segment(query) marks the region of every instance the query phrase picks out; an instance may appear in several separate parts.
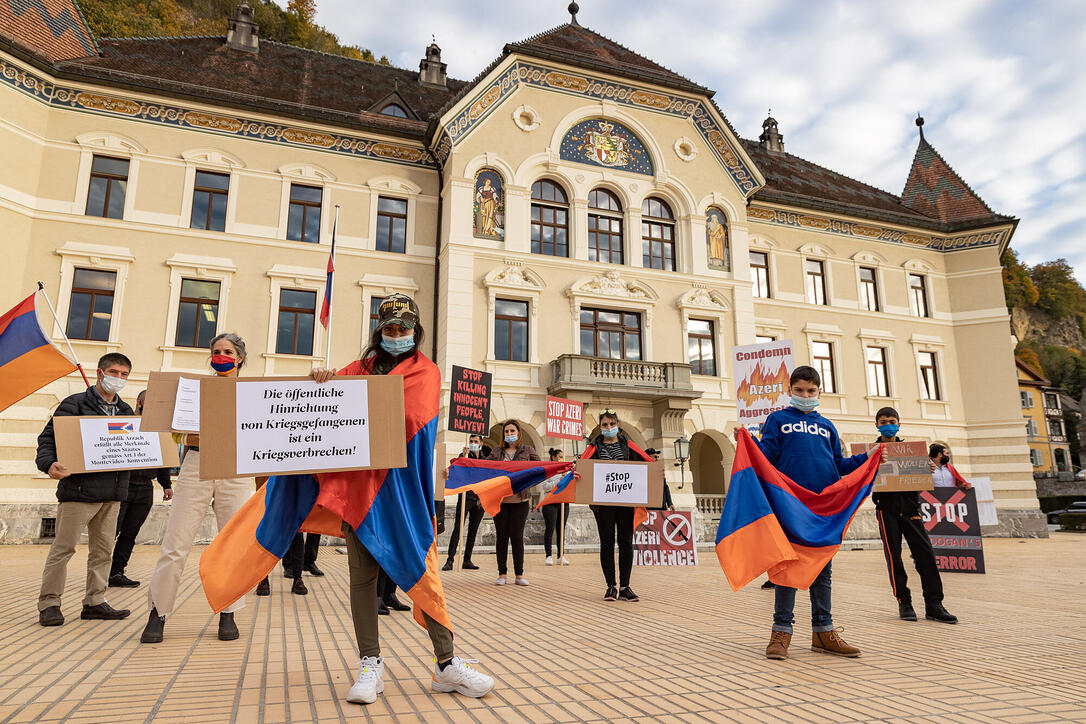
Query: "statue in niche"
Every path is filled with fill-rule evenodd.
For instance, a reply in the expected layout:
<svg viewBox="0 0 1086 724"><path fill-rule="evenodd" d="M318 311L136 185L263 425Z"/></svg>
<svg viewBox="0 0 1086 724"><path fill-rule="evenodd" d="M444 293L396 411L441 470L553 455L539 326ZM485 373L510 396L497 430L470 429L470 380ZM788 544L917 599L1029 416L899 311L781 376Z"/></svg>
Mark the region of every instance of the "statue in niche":
<svg viewBox="0 0 1086 724"><path fill-rule="evenodd" d="M708 252L708 267L724 271L730 271L730 255L727 222L727 217L721 209L714 207L709 207L706 212L706 229Z"/></svg>
<svg viewBox="0 0 1086 724"><path fill-rule="evenodd" d="M504 240L504 199L502 178L497 172L490 169L481 169L476 174L475 178L474 209L474 235L477 237L500 240Z"/></svg>

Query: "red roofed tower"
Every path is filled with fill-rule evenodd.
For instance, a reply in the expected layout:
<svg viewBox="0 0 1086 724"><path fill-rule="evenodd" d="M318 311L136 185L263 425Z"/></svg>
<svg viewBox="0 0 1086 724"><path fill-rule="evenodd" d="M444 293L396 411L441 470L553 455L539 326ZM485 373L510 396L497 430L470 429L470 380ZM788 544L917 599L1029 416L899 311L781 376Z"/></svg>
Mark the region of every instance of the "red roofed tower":
<svg viewBox="0 0 1086 724"><path fill-rule="evenodd" d="M903 205L917 212L948 223L979 219L996 215L961 178L927 141L923 132L924 119L918 115L916 124L920 130L920 140L902 196Z"/></svg>

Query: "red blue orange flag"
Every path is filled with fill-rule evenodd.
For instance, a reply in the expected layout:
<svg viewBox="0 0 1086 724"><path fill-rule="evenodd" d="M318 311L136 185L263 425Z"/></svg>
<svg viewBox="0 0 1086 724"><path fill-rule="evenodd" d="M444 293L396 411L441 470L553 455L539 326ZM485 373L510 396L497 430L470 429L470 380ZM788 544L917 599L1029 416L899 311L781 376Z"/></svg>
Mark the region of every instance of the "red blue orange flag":
<svg viewBox="0 0 1086 724"><path fill-rule="evenodd" d="M407 467L394 469L339 472L314 475L276 475L235 514L200 558L200 576L211 608L218 612L253 589L286 553L298 530L343 537L342 525L352 526L361 542L391 579L413 600L415 620L424 626L423 612L451 630L451 624L438 571L435 522L433 459L437 428L440 377L437 366L420 353L399 363L389 374L403 376L405 392ZM368 374L368 370L356 360L338 373L346 375Z"/></svg>
<svg viewBox="0 0 1086 724"><path fill-rule="evenodd" d="M558 503L571 503L575 501L576 487L574 473L571 471L558 482L554 489L549 492L540 502L537 509L543 506ZM634 515L633 526L634 530L647 519L647 509L643 507L636 507ZM627 441L630 451L634 453L647 462L654 462L650 456L631 441ZM597 448L593 445L589 445L579 459L590 459Z"/></svg>
<svg viewBox="0 0 1086 724"><path fill-rule="evenodd" d="M326 271L326 284L324 297L319 317L320 323L327 329L329 325L331 311L334 268L334 261L336 234L336 227L338 223L338 211L337 214L337 219L334 223L333 227L331 245Z"/></svg>
<svg viewBox="0 0 1086 724"><path fill-rule="evenodd" d="M869 494L878 471L880 455L873 453L860 467L818 493L808 490L777 471L769 462L746 430L740 430L729 486L717 533L716 550L719 561L733 590L737 590L767 571L772 583L806 590L837 551L858 507Z"/></svg>
<svg viewBox="0 0 1086 724"><path fill-rule="evenodd" d="M499 512L502 499L537 485L552 476L566 471L573 467L573 462L502 461L456 458L450 462L449 475L445 485L446 496L472 491L478 496L485 512L493 516Z"/></svg>
<svg viewBox="0 0 1086 724"><path fill-rule="evenodd" d="M75 365L52 344L43 331L38 320L35 307L35 295L32 294L0 317L0 410L5 409L57 379L77 369Z"/></svg>

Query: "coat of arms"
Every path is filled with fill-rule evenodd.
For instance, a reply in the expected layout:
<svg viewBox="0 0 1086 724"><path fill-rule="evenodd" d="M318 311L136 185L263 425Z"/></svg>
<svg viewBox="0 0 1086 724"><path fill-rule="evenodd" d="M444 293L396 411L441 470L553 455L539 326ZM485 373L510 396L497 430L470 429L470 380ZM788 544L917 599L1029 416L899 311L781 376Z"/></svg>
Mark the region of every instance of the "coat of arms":
<svg viewBox="0 0 1086 724"><path fill-rule="evenodd" d="M585 152L589 159L610 167L620 167L628 164L630 157L630 146L627 139L614 134L614 124L604 121L600 121L596 129L589 129L585 132L581 146L581 150Z"/></svg>

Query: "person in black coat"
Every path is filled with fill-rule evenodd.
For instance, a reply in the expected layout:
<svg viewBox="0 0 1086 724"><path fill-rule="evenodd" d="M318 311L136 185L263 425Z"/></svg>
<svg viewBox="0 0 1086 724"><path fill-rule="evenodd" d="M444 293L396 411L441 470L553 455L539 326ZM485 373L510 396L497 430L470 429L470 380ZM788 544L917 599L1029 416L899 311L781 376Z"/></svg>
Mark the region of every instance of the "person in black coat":
<svg viewBox="0 0 1086 724"><path fill-rule="evenodd" d="M478 529L485 513L477 495L472 490L457 496L457 505L454 520L454 525L449 542L447 558L442 571L452 571L461 529L461 508L466 505L463 514L467 521L466 535L464 541L463 569L476 570L480 567L472 562L472 554ZM482 435L473 434L469 436L468 446L464 448L459 457L475 459L487 459L491 452L491 448L483 443Z"/></svg>
<svg viewBox="0 0 1086 724"><path fill-rule="evenodd" d="M131 471L127 497L120 507L117 524L116 537L108 585L112 587L137 587L141 582L126 577L125 573L137 536L153 505L154 496L152 480L156 478L163 490L163 501L169 501L173 494L169 468L135 470ZM144 398L146 394L145 389L137 395L135 414L142 415Z"/></svg>
<svg viewBox="0 0 1086 724"><path fill-rule="evenodd" d="M127 498L130 472L113 470L73 474L58 461L53 419L58 416L103 416L132 415L134 410L117 395L125 386L132 366L128 357L118 353L110 353L101 357L98 363L96 383L85 391L71 395L61 402L39 436L36 459L37 468L58 482L56 495L58 500L55 534L44 568L38 603L39 623L43 626L59 626L65 622L60 606L66 579L66 567L84 530L89 534L88 573L81 619L115 620L127 617L131 611L113 609L106 601L105 596L120 503Z"/></svg>

